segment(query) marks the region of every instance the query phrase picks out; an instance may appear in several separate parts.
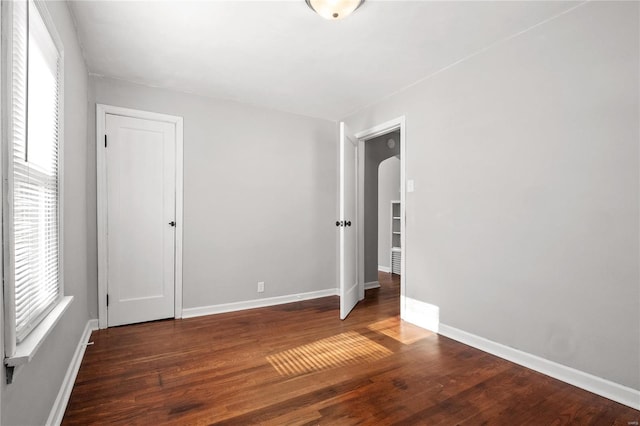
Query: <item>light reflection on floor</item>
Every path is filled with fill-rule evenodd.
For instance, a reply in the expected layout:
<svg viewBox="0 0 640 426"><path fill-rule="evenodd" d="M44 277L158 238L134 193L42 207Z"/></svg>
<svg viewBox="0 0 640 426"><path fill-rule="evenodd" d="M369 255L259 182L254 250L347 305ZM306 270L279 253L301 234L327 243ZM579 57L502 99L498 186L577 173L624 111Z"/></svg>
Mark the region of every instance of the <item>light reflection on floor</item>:
<svg viewBox="0 0 640 426"><path fill-rule="evenodd" d="M305 345L268 356L267 361L283 376L294 376L334 367L358 364L362 362L379 360L392 354L391 350L369 339L354 331L349 331Z"/></svg>
<svg viewBox="0 0 640 426"><path fill-rule="evenodd" d="M384 334L404 344L411 344L425 338L433 335L434 333L414 325L402 320L397 316L394 316L375 323L368 326L370 330Z"/></svg>

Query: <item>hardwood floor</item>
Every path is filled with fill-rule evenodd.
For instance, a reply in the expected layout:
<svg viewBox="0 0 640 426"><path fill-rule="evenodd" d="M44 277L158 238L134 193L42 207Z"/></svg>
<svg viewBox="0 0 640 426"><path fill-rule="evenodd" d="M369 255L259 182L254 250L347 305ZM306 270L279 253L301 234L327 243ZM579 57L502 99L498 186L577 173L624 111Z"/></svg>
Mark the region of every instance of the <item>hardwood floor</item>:
<svg viewBox="0 0 640 426"><path fill-rule="evenodd" d="M629 425L640 420L640 412L406 323L399 320L399 278L380 273L381 289L370 290L345 321L338 320L339 302L337 296L260 309L181 320L167 320L97 331L92 334L94 345L88 346L63 421L64 425L109 424L274 424L329 425L374 424L474 425L478 424L533 425L562 424Z"/></svg>

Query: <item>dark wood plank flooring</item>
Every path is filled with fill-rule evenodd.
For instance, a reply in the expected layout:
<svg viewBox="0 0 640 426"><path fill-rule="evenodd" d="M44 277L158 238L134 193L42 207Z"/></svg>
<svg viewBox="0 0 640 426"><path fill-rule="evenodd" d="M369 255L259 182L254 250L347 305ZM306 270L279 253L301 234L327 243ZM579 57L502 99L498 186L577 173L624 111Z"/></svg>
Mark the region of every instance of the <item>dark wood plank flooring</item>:
<svg viewBox="0 0 640 426"><path fill-rule="evenodd" d="M110 424L270 424L331 425L376 424L474 425L481 424L512 425L583 424L627 426L640 420L640 412L438 335L426 331L399 320L399 277L380 273L381 288L367 291L366 297L344 322L338 319L339 301L337 296L260 309L181 320L167 320L96 331L91 335L94 345L88 346L63 421L64 425Z"/></svg>

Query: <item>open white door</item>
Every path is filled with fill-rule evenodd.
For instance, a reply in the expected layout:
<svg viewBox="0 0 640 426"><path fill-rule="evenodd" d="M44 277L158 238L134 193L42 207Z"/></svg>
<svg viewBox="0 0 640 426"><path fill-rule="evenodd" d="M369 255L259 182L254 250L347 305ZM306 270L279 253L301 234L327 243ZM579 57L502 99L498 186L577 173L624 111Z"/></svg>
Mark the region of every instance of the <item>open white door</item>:
<svg viewBox="0 0 640 426"><path fill-rule="evenodd" d="M357 199L357 141L348 132L344 122L340 122L340 161L339 220L337 224L339 228L339 251L340 311L340 319L345 319L358 301L357 252L357 227L355 221L357 217L356 211Z"/></svg>

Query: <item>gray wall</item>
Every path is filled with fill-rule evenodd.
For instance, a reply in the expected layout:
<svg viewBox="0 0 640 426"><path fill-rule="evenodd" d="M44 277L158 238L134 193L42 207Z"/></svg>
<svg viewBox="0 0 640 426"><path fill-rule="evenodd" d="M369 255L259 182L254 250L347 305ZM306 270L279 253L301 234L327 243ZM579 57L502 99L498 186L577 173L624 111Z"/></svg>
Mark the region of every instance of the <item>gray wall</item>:
<svg viewBox="0 0 640 426"><path fill-rule="evenodd" d="M382 161L379 166L378 181L378 266L390 268L391 242L391 212L390 201L400 201L400 159L394 156ZM399 138L395 143L399 143Z"/></svg>
<svg viewBox="0 0 640 426"><path fill-rule="evenodd" d="M442 323L636 389L640 389L639 182L639 4L635 2L591 2L497 45L346 119L348 126L356 132L405 114L407 179L415 180L415 192L406 194L406 296L439 306Z"/></svg>
<svg viewBox="0 0 640 426"><path fill-rule="evenodd" d="M392 156L399 155L400 151L400 139L399 132L392 132L392 133L368 140L364 144L365 151L364 156L364 250L363 258L364 260L364 283L378 281L378 186L379 180L378 178L379 166L381 162ZM389 138L393 138L397 142L393 149L388 149L387 142Z"/></svg>
<svg viewBox="0 0 640 426"><path fill-rule="evenodd" d="M2 380L1 425L40 425L46 421L72 357L89 317L87 305L87 285L92 282L87 267L87 174L86 163L87 141L86 137L87 119L87 72L76 37L73 24L65 2L46 2L64 46L65 65L64 86L64 168L64 277L65 294L74 296L74 301L39 349L32 361L24 366L10 386Z"/></svg>
<svg viewBox="0 0 640 426"><path fill-rule="evenodd" d="M182 116L184 120L184 243L183 295L184 309L336 288L335 231L337 172L337 127L333 122L253 107L240 104L142 86L111 79L92 77L95 92L92 101L107 104ZM95 176L95 152L93 147L88 157L90 172ZM265 281L265 293L257 293L257 281ZM92 237L95 241L95 212L91 215ZM95 193L89 203L95 209ZM93 285L90 289L95 299L97 290ZM96 316L97 308L94 302L92 314ZM90 125L95 128L95 116Z"/></svg>

